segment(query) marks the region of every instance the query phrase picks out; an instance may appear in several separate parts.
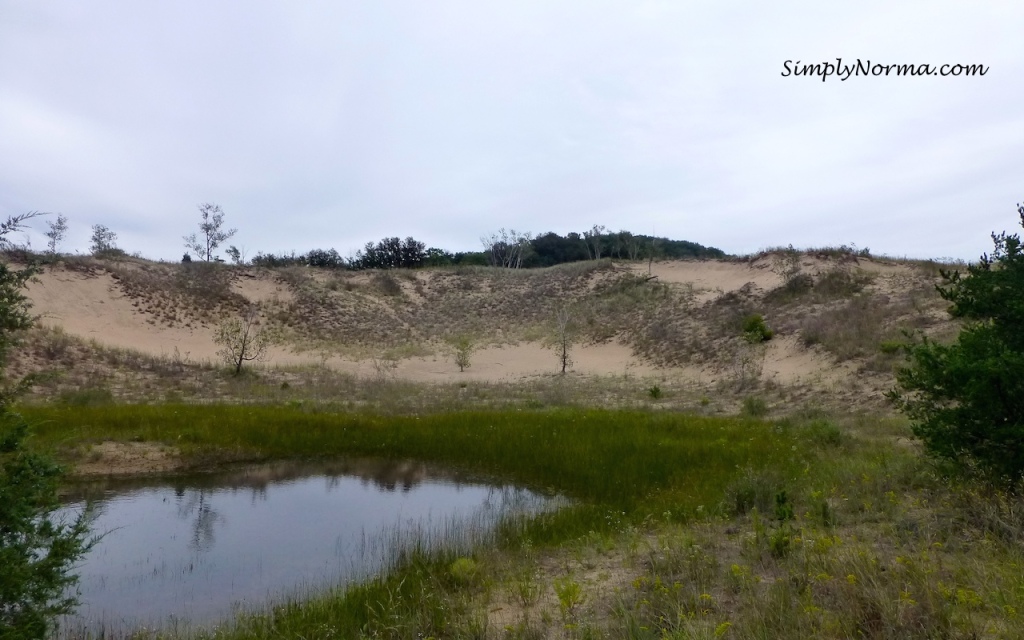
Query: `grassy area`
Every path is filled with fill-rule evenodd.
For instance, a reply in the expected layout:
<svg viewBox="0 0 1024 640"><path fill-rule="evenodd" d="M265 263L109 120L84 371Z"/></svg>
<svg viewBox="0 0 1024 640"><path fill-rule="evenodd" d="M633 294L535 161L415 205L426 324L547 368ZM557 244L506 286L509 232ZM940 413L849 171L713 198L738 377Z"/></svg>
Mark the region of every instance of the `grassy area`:
<svg viewBox="0 0 1024 640"><path fill-rule="evenodd" d="M652 520L681 521L715 508L742 474L796 475L800 467L797 438L788 427L750 419L720 418L649 412L588 410L463 412L420 416L382 416L312 412L291 408L258 406L106 405L91 407L28 407L24 414L36 424L35 444L67 451L102 440L151 441L177 445L185 456L202 465L222 460L345 455L408 458L441 463L575 498L576 505L526 522L509 523L499 534L502 548L513 550L538 544L545 548L589 535L614 536L625 526L637 527ZM328 624L345 638L400 616L409 630L425 624L439 633L464 616L451 600L474 594L474 576L451 577L450 565L458 558L414 553L406 557L387 575L363 585L306 602L286 604L269 616L238 621L241 635L292 635Z"/></svg>
<svg viewBox="0 0 1024 640"><path fill-rule="evenodd" d="M177 443L197 461L237 456L270 457L366 454L437 461L573 496L579 505L500 532L500 545L464 556L410 552L387 574L361 585L279 605L199 635L206 637L426 638L960 638L1024 636L1024 515L1020 499L948 483L907 443L904 421L855 417L838 422L815 416L773 422L630 411L468 412L416 417L345 415L266 407L103 406L30 409L39 445L63 447L110 438Z"/></svg>
<svg viewBox="0 0 1024 640"><path fill-rule="evenodd" d="M576 410L463 412L417 416L382 416L304 411L296 408L264 406L105 405L90 407L26 407L25 416L39 424L35 432L40 444L62 447L110 439L159 442L174 445L200 464L220 460L349 455L407 458L443 463L509 480L536 489L558 491L585 502L641 512L640 517L670 509L684 511L719 501L723 488L742 468L795 466L791 437L784 427L755 420L635 411Z"/></svg>

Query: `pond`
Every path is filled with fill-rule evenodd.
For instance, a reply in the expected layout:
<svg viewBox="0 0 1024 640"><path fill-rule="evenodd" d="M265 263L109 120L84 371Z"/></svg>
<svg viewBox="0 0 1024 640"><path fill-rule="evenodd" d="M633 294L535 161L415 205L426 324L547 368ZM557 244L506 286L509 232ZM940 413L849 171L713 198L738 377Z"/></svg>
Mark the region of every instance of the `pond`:
<svg viewBox="0 0 1024 640"><path fill-rule="evenodd" d="M76 486L66 508L70 513L81 509L87 496L95 502L93 531L104 535L79 566L80 605L75 615L61 621L62 630L119 631L140 628L193 628L226 620L239 610L258 610L267 604L371 576L411 545L468 548L482 541L502 517L555 508L561 500L414 462L352 460L332 463L281 463L236 469L226 472L145 482L113 481Z"/></svg>

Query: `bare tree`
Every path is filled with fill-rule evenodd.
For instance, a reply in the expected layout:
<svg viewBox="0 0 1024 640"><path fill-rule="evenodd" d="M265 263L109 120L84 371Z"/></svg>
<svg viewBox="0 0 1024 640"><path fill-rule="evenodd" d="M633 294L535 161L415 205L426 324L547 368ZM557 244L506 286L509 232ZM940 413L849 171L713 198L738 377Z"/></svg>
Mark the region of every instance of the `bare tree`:
<svg viewBox="0 0 1024 640"><path fill-rule="evenodd" d="M648 246L648 276L652 275L653 262L656 257L660 257L660 239L656 237L652 237Z"/></svg>
<svg viewBox="0 0 1024 640"><path fill-rule="evenodd" d="M224 214L219 205L209 203L205 203L198 206L201 216L199 225L201 236L194 233L183 237L187 249L196 253L197 257L209 262L214 259L213 251L236 233L237 229L223 230Z"/></svg>
<svg viewBox="0 0 1024 640"><path fill-rule="evenodd" d="M489 254L490 265L517 269L521 267L525 253L530 247L533 235L529 232L519 233L513 229L501 229L492 235L480 237L485 251Z"/></svg>
<svg viewBox="0 0 1024 640"><path fill-rule="evenodd" d="M48 221L49 230L45 234L48 239L47 245L48 251L51 255L56 255L60 245L65 238L68 230L68 218L62 214L58 214L56 221Z"/></svg>
<svg viewBox="0 0 1024 640"><path fill-rule="evenodd" d="M561 374L565 374L567 370L573 366L573 361L571 357L571 352L573 339L571 322L572 320L570 312L568 308L563 306L556 314L555 323L555 341L554 346L561 370Z"/></svg>
<svg viewBox="0 0 1024 640"><path fill-rule="evenodd" d="M217 353L225 363L233 366L235 375L240 374L244 362L252 361L262 361L266 359L270 347L274 341L272 333L265 327L260 325L258 309L250 306L241 316L225 320L218 326L213 341L221 347Z"/></svg>

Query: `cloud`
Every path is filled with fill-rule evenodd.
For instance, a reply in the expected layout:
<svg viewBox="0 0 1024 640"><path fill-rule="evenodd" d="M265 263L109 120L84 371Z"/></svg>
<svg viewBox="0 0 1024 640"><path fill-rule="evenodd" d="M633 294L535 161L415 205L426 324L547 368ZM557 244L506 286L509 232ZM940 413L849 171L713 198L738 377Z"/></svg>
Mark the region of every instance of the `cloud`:
<svg viewBox="0 0 1024 640"><path fill-rule="evenodd" d="M195 229L199 202L218 202L250 252L334 247L344 254L382 236L410 236L453 249L477 249L479 237L502 226L564 233L598 224L692 240L739 252L775 245L856 243L903 254L972 257L987 249L989 231L1013 226L1022 165L1021 78L1024 43L1014 31L1024 9L1004 3L884 3L518 2L499 5L450 0L362 4L254 2L238 6L193 2L152 5L108 0L86 4L5 4L0 45L0 214L39 209L64 212L72 223L72 242L84 251L88 226L99 222L121 231L121 246L154 257L177 260L183 249L176 240ZM844 81L781 76L785 59L819 62L838 57L893 63L984 63L991 71L977 78L854 77Z"/></svg>

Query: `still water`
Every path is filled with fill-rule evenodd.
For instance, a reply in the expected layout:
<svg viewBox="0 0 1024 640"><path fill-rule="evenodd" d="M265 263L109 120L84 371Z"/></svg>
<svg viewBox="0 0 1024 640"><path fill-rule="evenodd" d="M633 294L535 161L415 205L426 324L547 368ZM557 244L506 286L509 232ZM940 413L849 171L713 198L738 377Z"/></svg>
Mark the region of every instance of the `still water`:
<svg viewBox="0 0 1024 640"><path fill-rule="evenodd" d="M86 628L110 631L146 627L209 625L229 618L234 611L265 608L268 603L366 577L382 569L398 551L412 544L469 546L481 540L503 516L552 508L560 502L516 487L490 484L483 480L429 467L423 463L361 460L327 464L283 463L164 481L160 484L114 482L79 486L66 509L80 510L87 496L94 501L95 519L91 530L104 535L79 566L81 602L75 616L61 621L63 630Z"/></svg>

